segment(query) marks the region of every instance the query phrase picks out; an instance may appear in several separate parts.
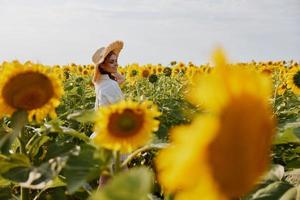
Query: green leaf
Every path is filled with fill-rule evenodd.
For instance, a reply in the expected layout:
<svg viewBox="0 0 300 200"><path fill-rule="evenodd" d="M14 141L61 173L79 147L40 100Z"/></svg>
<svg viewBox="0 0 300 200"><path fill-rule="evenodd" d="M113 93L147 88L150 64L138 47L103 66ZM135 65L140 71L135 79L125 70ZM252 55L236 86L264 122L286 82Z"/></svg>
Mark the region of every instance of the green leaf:
<svg viewBox="0 0 300 200"><path fill-rule="evenodd" d="M83 110L85 111L80 111L73 113L69 115L68 115L67 119L72 119L82 123L90 122L94 122L95 120L95 111L93 110Z"/></svg>
<svg viewBox="0 0 300 200"><path fill-rule="evenodd" d="M44 125L53 132L57 132L59 134L63 134L71 136L79 139L84 141L85 142L89 142L90 138L83 133L81 133L71 128L66 127L58 125L56 121L53 121L47 124L45 123Z"/></svg>
<svg viewBox="0 0 300 200"><path fill-rule="evenodd" d="M21 133L21 131L24 126L27 122L27 113L24 111L17 111L13 113L12 118L12 133L8 134L1 138L0 143L0 152L5 153L3 154L8 154L12 144L13 144L15 140Z"/></svg>
<svg viewBox="0 0 300 200"><path fill-rule="evenodd" d="M7 180L0 176L0 188L7 187L9 186L11 182L8 180Z"/></svg>
<svg viewBox="0 0 300 200"><path fill-rule="evenodd" d="M30 161L28 157L25 156L27 155L21 154L13 154L9 156L4 156L0 154L0 174L2 174L10 170L10 169L24 167L29 167L31 166Z"/></svg>
<svg viewBox="0 0 300 200"><path fill-rule="evenodd" d="M150 199L147 197L151 190L152 185L153 181L153 176L150 170L146 168L142 167L140 168L134 168L119 174L112 179L101 191L97 192L93 195L92 194L91 200L145 200Z"/></svg>
<svg viewBox="0 0 300 200"><path fill-rule="evenodd" d="M81 96L84 94L84 90L80 87L78 87L77 90L78 95L82 95Z"/></svg>
<svg viewBox="0 0 300 200"><path fill-rule="evenodd" d="M9 170L2 174L2 175L4 178L9 180L13 182L25 182L28 178L29 176L30 168L26 167L16 167L9 169Z"/></svg>
<svg viewBox="0 0 300 200"><path fill-rule="evenodd" d="M289 184L284 182L278 181L270 184L265 187L258 190L248 199L255 200L269 200L280 199L291 187L292 189L292 185Z"/></svg>
<svg viewBox="0 0 300 200"><path fill-rule="evenodd" d="M66 127L62 127L61 125L60 130L58 133L68 135L79 139L84 141L85 142L89 142L90 140L90 138L84 134L77 131L73 129Z"/></svg>
<svg viewBox="0 0 300 200"><path fill-rule="evenodd" d="M44 163L37 167L23 168L14 168L10 171L9 171L5 174L2 176L12 181L17 182L20 186L24 188L39 189L44 189L53 186L53 182L61 171L62 169L65 165L67 158L68 157L57 157L57 158L49 160L50 161ZM60 187L57 184L56 187Z"/></svg>
<svg viewBox="0 0 300 200"><path fill-rule="evenodd" d="M294 187L288 190L288 191L284 193L280 199L281 200L296 200L300 199L300 191L299 193L300 189L299 191L300 188L298 187Z"/></svg>
<svg viewBox="0 0 300 200"><path fill-rule="evenodd" d="M294 128L290 128L286 129L283 133L279 133L275 139L274 143L272 144L276 145L281 144L293 143L300 144L300 140L299 137L296 136L294 132Z"/></svg>
<svg viewBox="0 0 300 200"><path fill-rule="evenodd" d="M298 158L296 158L290 161L288 161L287 166L289 168L295 169L296 168L300 168L300 159Z"/></svg>
<svg viewBox="0 0 300 200"><path fill-rule="evenodd" d="M25 147L28 153L32 159L33 161L33 159L38 152L39 152L41 146L43 145L50 140L50 139L51 138L46 135L41 135L41 136L37 134L35 135L34 135L26 145L26 147Z"/></svg>
<svg viewBox="0 0 300 200"><path fill-rule="evenodd" d="M100 173L100 168L105 165L107 161L104 161L99 159L94 156L95 148L91 146L87 145L82 145L81 148L80 152L78 155L74 155L70 156L62 172L63 175L67 184L67 189L70 194L74 193L75 192L89 181L98 177Z"/></svg>
<svg viewBox="0 0 300 200"><path fill-rule="evenodd" d="M58 177L56 177L52 182L52 183L44 188L40 191L39 192L35 197L34 200L39 199L39 198L46 190L55 188L59 188L58 190L60 191L62 188L60 188L65 186L67 185ZM54 190L51 191L51 197L56 191L57 190L52 191ZM65 195L61 196L64 198L59 197L61 198L57 198L60 199L58 200L65 199Z"/></svg>
<svg viewBox="0 0 300 200"><path fill-rule="evenodd" d="M71 151L76 148L76 145L72 144L73 143L69 143L63 142L65 143L51 143L49 146L46 154L44 160L50 160L52 158L58 157L62 157L67 155L70 154Z"/></svg>
<svg viewBox="0 0 300 200"><path fill-rule="evenodd" d="M12 198L12 196L9 188L4 188L0 187L0 199L7 200L13 199Z"/></svg>
<svg viewBox="0 0 300 200"><path fill-rule="evenodd" d="M50 184L52 184L52 180L60 173L62 169L65 165L66 161L68 158L68 154L77 153L73 150L63 157L63 155L49 159L48 161L43 163L39 166L31 166L29 159L25 155L21 154L13 154L9 156L4 156L0 157L0 163L1 169L0 167L1 176L6 179L16 183L22 187L26 188L37 189L42 189L46 187Z"/></svg>

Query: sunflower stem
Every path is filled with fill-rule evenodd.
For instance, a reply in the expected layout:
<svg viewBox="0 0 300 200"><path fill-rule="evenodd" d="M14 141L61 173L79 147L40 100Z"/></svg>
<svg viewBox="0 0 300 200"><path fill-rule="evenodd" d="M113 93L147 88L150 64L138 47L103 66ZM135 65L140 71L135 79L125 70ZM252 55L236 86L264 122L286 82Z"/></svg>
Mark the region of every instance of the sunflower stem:
<svg viewBox="0 0 300 200"><path fill-rule="evenodd" d="M29 190L30 189L26 188L21 187L21 196L20 200L29 200Z"/></svg>
<svg viewBox="0 0 300 200"><path fill-rule="evenodd" d="M20 152L21 154L25 154L27 157L26 148L26 144L23 134L20 133L19 137L18 137L20 145ZM31 199L29 197L29 189L27 188L21 187L21 196L20 200L27 200Z"/></svg>
<svg viewBox="0 0 300 200"><path fill-rule="evenodd" d="M115 174L116 174L121 171L121 164L120 151L115 151Z"/></svg>
<svg viewBox="0 0 300 200"><path fill-rule="evenodd" d="M12 144L16 136L18 138L20 145L20 153L23 154L27 155L25 146L26 146L24 135L25 134L22 134L23 127L26 125L27 121L27 116L28 118L27 112L19 110L15 112L12 117L13 137L14 135L12 142L11 140L11 144ZM29 189L27 188L21 187L20 190L20 200L29 200Z"/></svg>
<svg viewBox="0 0 300 200"><path fill-rule="evenodd" d="M129 162L136 156L140 153L144 151L153 150L159 150L164 148L169 144L163 143L159 144L153 144L144 146L138 149L129 155L126 160L125 159L121 165L121 168L126 167Z"/></svg>

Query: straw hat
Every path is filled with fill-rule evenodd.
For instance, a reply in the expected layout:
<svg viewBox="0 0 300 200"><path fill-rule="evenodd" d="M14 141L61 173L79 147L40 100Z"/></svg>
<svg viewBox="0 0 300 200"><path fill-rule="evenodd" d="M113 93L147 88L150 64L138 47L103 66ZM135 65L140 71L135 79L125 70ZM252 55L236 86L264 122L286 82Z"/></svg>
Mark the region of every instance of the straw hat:
<svg viewBox="0 0 300 200"><path fill-rule="evenodd" d="M107 46L106 47L102 47L97 50L96 51L92 57L92 60L95 65L95 68L93 80L94 83L99 80L100 76L100 73L98 69L98 65L102 63L107 55L111 52L114 52L116 55L118 57L121 50L122 50L123 46L123 41L118 40L111 43Z"/></svg>

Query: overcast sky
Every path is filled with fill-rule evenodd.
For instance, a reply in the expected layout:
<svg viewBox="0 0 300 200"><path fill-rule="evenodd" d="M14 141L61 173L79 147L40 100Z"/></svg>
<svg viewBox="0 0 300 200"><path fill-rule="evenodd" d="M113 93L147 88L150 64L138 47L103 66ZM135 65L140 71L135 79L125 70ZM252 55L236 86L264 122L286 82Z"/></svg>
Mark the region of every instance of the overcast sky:
<svg viewBox="0 0 300 200"><path fill-rule="evenodd" d="M166 65L173 60L186 62L191 61L196 64L202 64L210 61L210 55L215 46L222 45L227 52L230 60L234 62L255 60L259 61L289 59L300 60L300 0L156 0L60 0L0 0L0 62L16 59L22 61L29 60L46 64L65 64L73 62L79 64L86 64L91 63L91 56L96 49L116 39L121 39L126 43L119 57L119 63L123 65L135 62L142 64L151 63L155 64L160 63Z"/></svg>

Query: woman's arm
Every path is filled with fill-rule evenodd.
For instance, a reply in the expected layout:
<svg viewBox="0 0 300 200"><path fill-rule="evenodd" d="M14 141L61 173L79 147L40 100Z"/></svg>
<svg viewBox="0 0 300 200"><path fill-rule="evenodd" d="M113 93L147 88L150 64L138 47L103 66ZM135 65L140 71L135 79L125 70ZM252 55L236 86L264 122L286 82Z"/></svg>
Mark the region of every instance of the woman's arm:
<svg viewBox="0 0 300 200"><path fill-rule="evenodd" d="M112 74L116 79L119 84L123 83L125 80L125 76L121 75L120 73L116 72L117 73L112 73Z"/></svg>

